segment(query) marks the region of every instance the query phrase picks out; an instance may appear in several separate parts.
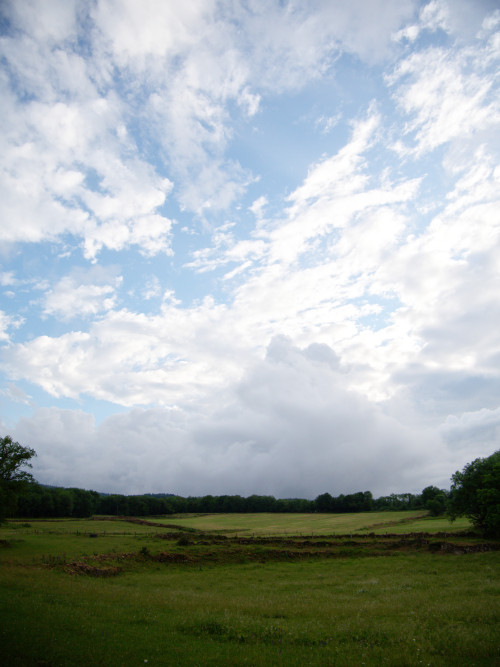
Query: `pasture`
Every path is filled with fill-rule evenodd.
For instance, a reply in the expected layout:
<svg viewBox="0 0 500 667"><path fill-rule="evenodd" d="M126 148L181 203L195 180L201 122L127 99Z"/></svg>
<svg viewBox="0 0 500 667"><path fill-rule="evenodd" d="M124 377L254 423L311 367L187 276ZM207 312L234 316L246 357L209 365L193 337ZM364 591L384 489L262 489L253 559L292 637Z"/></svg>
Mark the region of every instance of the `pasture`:
<svg viewBox="0 0 500 667"><path fill-rule="evenodd" d="M266 513L246 514L216 514L182 515L171 518L149 519L153 522L162 523L167 522L173 526L210 532L223 532L227 534L284 535L310 535L372 532L379 534L388 532L397 533L439 531L448 532L467 529L471 526L467 519L461 518L452 523L445 517L430 518L424 510L417 511L381 512L368 512L349 514L293 514Z"/></svg>
<svg viewBox="0 0 500 667"><path fill-rule="evenodd" d="M444 519L425 519L421 512L345 515L219 515L166 517L141 523L118 520L11 521L0 529L0 642L3 665L93 666L172 665L500 665L499 639L500 601L500 554L496 545L455 531L468 529L466 522L451 525Z"/></svg>

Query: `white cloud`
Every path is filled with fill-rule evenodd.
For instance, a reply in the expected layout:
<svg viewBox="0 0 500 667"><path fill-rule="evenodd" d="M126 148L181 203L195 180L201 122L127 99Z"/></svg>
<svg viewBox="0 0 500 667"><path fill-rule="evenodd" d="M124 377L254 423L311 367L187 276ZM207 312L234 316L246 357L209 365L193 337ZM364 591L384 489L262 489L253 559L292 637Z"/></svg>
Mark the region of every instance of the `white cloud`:
<svg viewBox="0 0 500 667"><path fill-rule="evenodd" d="M12 348L4 366L15 374L29 377L54 395L91 395L127 405L177 402L179 395L200 395L212 381L218 386L237 377L249 358L262 351L271 337L284 332L302 346L318 340L332 345L360 370L350 380L370 396L393 395L399 385L388 386L395 374L423 350L441 321L444 331L450 332L464 306L460 295L472 294L465 284L474 285L474 255L487 253L493 268L495 257L490 241L496 237L495 198L497 173L484 150L477 153L474 165L462 172L447 205L422 234L406 239L406 231L413 223L406 206L416 198L421 182L419 178L393 183L384 172L374 181L367 168L370 153L380 140L380 114L372 107L366 118L355 123L347 146L313 166L303 184L290 195L285 217L260 227L260 238L236 239L232 225L223 225L214 231L211 246L194 252L188 267L206 271L233 262L239 265L225 275L228 280L251 268L248 278L234 289L232 305L222 306L207 300L186 310L177 303L169 304L161 315L147 316L125 310L105 315L86 332L72 332L55 339L40 338ZM453 354L441 353L437 337L435 345L428 345L424 364L469 364L469 357L452 345ZM398 297L382 328L372 332L361 321L377 312L370 299ZM85 295L84 309L99 309L106 294ZM487 313L496 284L492 272L491 291L483 289L482 312ZM66 371L60 355L71 355L74 361ZM118 238L109 224L110 244ZM495 349L491 344L483 349L493 356ZM470 224L473 218L483 220L481 225Z"/></svg>
<svg viewBox="0 0 500 667"><path fill-rule="evenodd" d="M383 493L431 483L444 486L451 471L497 444L495 421L500 389L498 327L500 170L497 13L486 16L487 3L460 2L464 16L448 2L254 3L173 3L99 0L91 5L69 3L57 18L58 3L5 3L13 27L0 41L5 66L0 76L3 111L1 146L0 236L7 260L0 281L28 321L15 343L10 337L21 316L1 311L2 368L8 378L31 381L53 397L107 401L133 409L96 425L86 412L47 409L19 422L19 439L43 450L37 464L45 481L93 486L108 490L169 490L183 492L268 492L291 495L369 488ZM291 124L279 130L291 145L284 158L274 145L263 146L269 121ZM289 137L294 117L322 119L325 135L304 124ZM93 263L88 271L70 269L77 247ZM290 117L273 118L274 104L290 106ZM119 254L120 269L106 269L110 251ZM388 54L392 73L384 79L383 65ZM33 245L48 241L59 244L58 249ZM180 235L172 217L182 219Z"/></svg>
<svg viewBox="0 0 500 667"><path fill-rule="evenodd" d="M340 113L334 114L336 115L325 117L327 116L322 116L316 120L315 125L320 128L322 132L326 134L330 132L339 122L342 117Z"/></svg>
<svg viewBox="0 0 500 667"><path fill-rule="evenodd" d="M419 12L418 23L408 25L395 32L393 38L397 41L407 40L413 43L423 31L435 32L440 30L451 35L460 41L474 37L482 27L488 30L496 25L494 20L496 4L495 0L446 0L432 0L424 4Z"/></svg>
<svg viewBox="0 0 500 667"><path fill-rule="evenodd" d="M45 314L55 315L60 314L65 320L75 316L84 317L90 315L94 315L101 311L109 310L113 307L115 302L113 286L85 285L75 285L72 280L67 278L61 280L57 286L55 291L49 292L46 297L44 310Z"/></svg>
<svg viewBox="0 0 500 667"><path fill-rule="evenodd" d="M316 7L272 4L246 6L238 2L229 7L212 2L196 2L180 9L161 2L146 7L134 2L122 2L118 13L116 1L100 2L92 13L96 27L102 35L101 50L119 66L135 76L148 72L145 82L149 96L147 112L151 121L161 128L161 142L180 189L177 195L182 207L203 216L227 207L245 190L252 178L244 166L223 158L232 136L232 119L227 106L233 100L252 117L259 111L263 92L300 88L326 70L344 48L370 60L384 57L390 45L390 33L412 12L413 2L371 2L369 12L365 3L358 1L345 5L322 3Z"/></svg>
<svg viewBox="0 0 500 667"><path fill-rule="evenodd" d="M13 271L8 271L10 272L4 272L0 273L0 285L4 287L9 286L15 286L18 284L18 280L14 277Z"/></svg>
<svg viewBox="0 0 500 667"><path fill-rule="evenodd" d="M93 9L91 15L110 48L118 64L136 69L149 67L153 58L161 59L178 55L198 43L211 19L215 5L214 0L196 0L180 5L175 5L157 0L151 0L147 5L133 0L100 0Z"/></svg>
<svg viewBox="0 0 500 667"><path fill-rule="evenodd" d="M269 234L272 246L271 253L273 260L289 264L296 260L299 255L305 253L309 250L314 239L325 237L336 229L340 230L353 223L357 216L371 214L380 207L400 204L414 198L419 185L419 179L413 179L396 185L392 183L383 183L370 189L371 184L367 168L367 153L376 141L375 133L380 124L380 115L372 111L367 118L354 124L351 141L336 154L321 161L310 170L303 184L294 191L288 198L291 204L287 212L287 220Z"/></svg>
<svg viewBox="0 0 500 667"><path fill-rule="evenodd" d="M255 200L249 208L258 220L262 220L264 208L268 205L268 200L265 195L261 195L260 197Z"/></svg>
<svg viewBox="0 0 500 667"><path fill-rule="evenodd" d="M246 107L248 116L254 116L258 112L261 100L261 96L256 93L251 93L248 88L244 88L238 98L238 101L241 106Z"/></svg>
<svg viewBox="0 0 500 667"><path fill-rule="evenodd" d="M5 389L0 390L0 393L17 403L28 405L35 405L33 401L31 396L27 394L23 389L13 383L8 383Z"/></svg>
<svg viewBox="0 0 500 667"><path fill-rule="evenodd" d="M76 48L71 40L64 43L66 49L56 48L49 38L47 25L41 21L36 31L31 20L20 24L35 33L23 40L8 36L2 40L2 50L7 63L6 71L19 80L15 88L3 77L4 128L0 166L3 177L1 216L3 221L0 240L11 242L58 241L65 233L81 238L88 258L92 260L103 247L118 250L135 244L146 253L169 252L171 220L158 213L173 185L170 181L157 175L154 168L136 155L136 148L122 129L128 120L123 118L124 105L112 90L98 91L90 66L71 48ZM56 6L48 3L35 3L31 10L46 18L45 12Z"/></svg>
<svg viewBox="0 0 500 667"><path fill-rule="evenodd" d="M22 323L24 319L17 316L11 315L0 310L0 342L10 342L10 334L8 330L18 328Z"/></svg>
<svg viewBox="0 0 500 667"><path fill-rule="evenodd" d="M227 325L227 310L225 306L216 306L212 299L208 298L191 309L181 309L175 299L163 302L162 314L149 316L125 310L111 311L92 323L88 331L73 331L54 338L42 336L10 348L9 354L4 356L3 367L12 377L28 377L51 395L77 397L84 395L124 405L175 404L186 397L200 395L210 386L218 386L240 373L239 341L232 341L232 334ZM91 299L91 306L96 307Z"/></svg>
<svg viewBox="0 0 500 667"><path fill-rule="evenodd" d="M346 195L362 189L366 182L367 176L360 173L365 162L363 155L375 141L375 133L380 124L381 118L373 103L366 117L353 123L352 136L348 144L340 150L337 154L322 161L312 167L303 185L296 189L289 197L296 207L307 203L311 200L323 196L331 191L336 194Z"/></svg>
<svg viewBox="0 0 500 667"><path fill-rule="evenodd" d="M239 240L235 239L232 229L235 225L231 222L216 229L212 235L210 246L192 252L193 260L185 264L185 268L191 268L201 273L214 270L233 262L240 264L231 273L235 275L246 267L266 256L268 243L261 239L251 239Z"/></svg>
<svg viewBox="0 0 500 667"><path fill-rule="evenodd" d="M5 0L3 11L24 30L36 39L49 40L53 43L75 38L76 33L76 14L77 2L73 0L27 0L21 4L13 0Z"/></svg>
<svg viewBox="0 0 500 667"><path fill-rule="evenodd" d="M65 320L77 317L84 318L113 309L116 303L116 288L122 283L122 277L114 277L111 271L102 271L97 269L89 272L76 271L71 275L61 278L55 286L45 294L43 309L44 314L59 317Z"/></svg>
<svg viewBox="0 0 500 667"><path fill-rule="evenodd" d="M318 22L325 26L323 30L330 29L334 36L339 42L342 48L354 54L371 63L384 59L390 51L391 43L391 36L401 25L405 21L412 17L416 3L406 0L401 2L378 0L367 3L362 0L356 0L347 4L343 3L330 2L326 0L322 3L324 11L318 15Z"/></svg>
<svg viewBox="0 0 500 667"><path fill-rule="evenodd" d="M493 410L483 408L474 412L465 412L458 417L454 416L449 416L442 425L440 430L443 438L458 448L459 447L466 451L471 460L477 457L484 456L484 452L500 450L500 408Z"/></svg>
<svg viewBox="0 0 500 667"><path fill-rule="evenodd" d="M153 298L161 295L161 285L159 280L157 276L152 276L150 280L146 282L142 295L145 300L149 300Z"/></svg>
<svg viewBox="0 0 500 667"><path fill-rule="evenodd" d="M179 184L175 194L182 207L203 216L229 207L254 179L247 168L224 155L232 136L234 115L228 108L233 101L251 117L258 113L263 91L299 88L326 70L343 48L369 60L386 54L392 30L412 13L412 2L372 2L368 11L364 2L353 2L346 6L322 2L318 7L273 4L247 7L238 3L228 7L212 2L191 2L182 7L154 0L146 5L130 0L101 0L91 7L55 2L8 3L5 10L22 35L3 39L3 52L9 67L19 80L20 92L35 98L26 106L7 87L8 148L31 150L29 174L25 162L8 151L4 165L12 205L4 208L3 216L8 222L4 240L38 241L45 238L55 240L65 231L83 237L86 254L92 260L103 246L116 250L134 243L149 253L167 252L169 219L149 233L136 233L132 214L123 214L130 202L123 187L103 192L84 183L89 174L80 165L97 172L98 179L109 180L110 171L121 178L126 170L145 187L132 186L141 201L148 202L151 186L160 196L170 189L151 173L144 179L144 163L124 158L127 151L138 152L128 138L128 104L133 106L145 137L156 127L155 142L161 141L161 157ZM163 199L151 204L143 223L148 227ZM89 40L93 58L86 60L77 40ZM119 90L112 78L112 66L117 68L124 90ZM119 211L111 228L107 219L112 211ZM106 161L101 160L96 146L105 147ZM83 34L82 16L90 27ZM27 202L23 202L23 192L31 192Z"/></svg>
<svg viewBox="0 0 500 667"><path fill-rule="evenodd" d="M400 153L413 149L418 156L454 140L461 140L493 129L500 121L500 99L497 88L493 87L492 68L497 68L500 51L495 41L487 39L483 42L452 51L448 49L436 47L413 53L398 64L388 80L393 86L397 84L394 95L401 108L409 117L404 133L414 140L414 148L397 145Z"/></svg>
<svg viewBox="0 0 500 667"><path fill-rule="evenodd" d="M449 5L441 0L431 0L431 2L427 3L422 9L419 16L422 28L434 31L441 29L446 31L449 30L450 16Z"/></svg>

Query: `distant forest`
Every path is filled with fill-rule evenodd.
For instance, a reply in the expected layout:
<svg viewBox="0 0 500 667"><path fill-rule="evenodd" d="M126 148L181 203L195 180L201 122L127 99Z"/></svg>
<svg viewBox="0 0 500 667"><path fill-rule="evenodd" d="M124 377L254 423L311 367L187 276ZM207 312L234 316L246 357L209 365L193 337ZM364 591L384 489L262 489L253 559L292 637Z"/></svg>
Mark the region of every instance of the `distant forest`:
<svg viewBox="0 0 500 667"><path fill-rule="evenodd" d="M281 499L266 495L253 495L246 497L231 495L188 497L166 494L125 495L100 493L95 491L72 488L52 487L33 483L27 485L12 498L6 513L7 517L76 517L83 518L93 515L132 516L147 516L186 513L254 513L258 512L291 513L331 512L338 513L426 509L436 516L445 512L448 492L433 486L426 487L421 494L404 493L374 498L370 491L334 496L328 493L323 493L313 500L293 498Z"/></svg>

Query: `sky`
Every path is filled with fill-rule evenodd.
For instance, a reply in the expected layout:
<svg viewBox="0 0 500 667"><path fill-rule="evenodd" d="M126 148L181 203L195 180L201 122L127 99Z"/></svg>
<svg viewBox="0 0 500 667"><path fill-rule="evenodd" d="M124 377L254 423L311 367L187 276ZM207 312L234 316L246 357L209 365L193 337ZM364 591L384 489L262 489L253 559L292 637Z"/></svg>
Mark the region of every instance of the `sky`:
<svg viewBox="0 0 500 667"><path fill-rule="evenodd" d="M183 495L256 494L304 498L370 490L376 495L420 491L430 484L449 489L451 475L476 457L487 456L500 448L500 9L496 0L184 0L3 0L0 4L0 142L0 430L37 451L32 472L40 483L124 493L166 492Z"/></svg>

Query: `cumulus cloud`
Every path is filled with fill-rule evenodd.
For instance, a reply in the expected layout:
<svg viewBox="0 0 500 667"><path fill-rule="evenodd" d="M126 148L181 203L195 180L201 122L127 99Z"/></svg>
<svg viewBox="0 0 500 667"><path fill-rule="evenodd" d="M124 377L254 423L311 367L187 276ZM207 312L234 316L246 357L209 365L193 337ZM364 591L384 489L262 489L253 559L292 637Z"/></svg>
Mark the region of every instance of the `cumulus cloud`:
<svg viewBox="0 0 500 667"><path fill-rule="evenodd" d="M450 415L442 425L440 431L445 441L452 443L455 448L460 448L473 458L483 456L485 451L492 451L500 449L500 408L492 410L483 408L474 412L466 411L458 417Z"/></svg>
<svg viewBox="0 0 500 667"><path fill-rule="evenodd" d="M233 4L230 8L215 2L196 2L180 9L161 2L147 8L133 2L121 3L118 12L116 2L99 2L92 13L99 52L109 58L132 79L147 71L148 117L155 127L161 126L160 140L171 169L180 183L178 198L182 208L205 215L228 207L252 180L252 174L236 161L225 159L224 155L232 136L235 117L228 109L235 101L240 111L251 117L258 113L262 95L270 90L300 89L312 78L320 77L344 49L370 61L385 56L391 44L390 33L414 11L412 2L371 2L369 13L364 2L353 2L346 6L336 3L321 3L317 6L271 3L264 6Z"/></svg>
<svg viewBox="0 0 500 667"><path fill-rule="evenodd" d="M161 143L160 159L180 183L175 194L182 208L204 215L229 207L254 179L248 168L224 156L233 133L234 114L228 110L232 102L250 117L257 113L263 91L302 88L309 79L321 76L343 49L369 60L386 55L392 31L413 12L413 2L373 2L368 12L365 3L321 3L316 7L272 4L260 7L235 3L230 9L215 2L194 2L182 8L159 2L142 6L137 2L102 0L90 8L77 3L6 3L2 11L20 33L1 41L8 74L19 82L15 88L4 79L3 99L8 141L4 161L5 191L4 218L10 222L4 230L4 240L38 241L68 232L83 237L86 255L92 260L103 247L117 250L134 243L148 253L165 252L169 247L170 219L158 212L172 184L146 168L145 160L126 158L133 146L127 104L142 110L137 116L145 139ZM118 68L125 91L119 91L113 84L111 66ZM142 221L135 222L137 202L143 202ZM88 43L93 57L88 59L81 43ZM24 95L32 96L31 104L22 104ZM91 28L83 32L82 16ZM102 187L91 186L95 175Z"/></svg>
<svg viewBox="0 0 500 667"><path fill-rule="evenodd" d="M413 490L431 483L440 486L473 455L489 454L498 444L496 421L499 402L499 168L498 15L487 2L460 1L463 14L449 1L415 2L286 3L152 2L100 0L94 3L3 3L7 29L0 42L5 66L0 76L4 115L0 169L1 250L8 260L0 276L7 302L0 314L1 366L8 379L30 381L56 399L74 399L81 411L46 408L18 422L17 438L41 451L37 463L41 480L125 491L221 492L300 495L370 489L376 493ZM96 425L86 409L87 398L127 408ZM296 119L321 119L324 134L311 122L297 130ZM89 262L85 270L70 267L81 252Z"/></svg>
<svg viewBox="0 0 500 667"><path fill-rule="evenodd" d="M8 16L23 33L3 37L1 45L6 66L0 83L4 114L2 157L0 164L2 175L1 215L3 220L0 241L12 242L58 241L66 233L82 240L86 256L92 260L103 247L118 250L134 244L146 253L169 252L172 221L158 212L173 185L169 180L158 175L153 167L138 156L131 156L134 144L126 130L126 123L121 102L109 86L99 87L88 63L78 51L75 4L63 3L64 11L53 3L35 3L18 8L16 3L7 3L4 8ZM53 13L59 17L57 21L48 20Z"/></svg>
<svg viewBox="0 0 500 667"><path fill-rule="evenodd" d="M399 390L399 379L390 389L390 380L403 377L405 364L421 363L425 367L466 368L474 363L466 349L479 326L483 337L482 354L484 367L497 352L489 323L496 315L496 293L497 239L498 172L483 150L457 180L441 210L422 233L408 236L414 221L407 206L413 202L422 184L418 178L392 183L385 175L374 183L367 170L368 157L379 140L376 135L380 125L380 114L372 108L366 118L355 122L349 142L334 155L313 166L302 184L290 196L285 219L261 224L254 239L237 240L232 222L215 229L210 247L196 250L188 267L204 272L230 263L253 271L235 287L232 303L221 305L209 299L187 308L178 303L166 304L160 313L152 315L112 310L114 295L109 282L79 295L83 312L111 310L85 332L71 332L54 339L43 337L11 348L3 366L15 375L27 376L55 395L88 394L125 405L175 402L174 396L196 394L212 382L220 383L236 378L247 356L263 350L271 337L283 332L302 345L318 340L335 346L347 362L366 369L355 382L372 396L384 396ZM362 321L379 310L376 299L394 299L384 326L372 332ZM46 308L55 312L63 288L68 288L67 280L47 297ZM61 363L66 354L73 360L68 364ZM120 378L120 382L109 383L109 377Z"/></svg>
<svg viewBox="0 0 500 667"><path fill-rule="evenodd" d="M184 397L197 396L211 386L216 387L238 374L242 347L228 327L227 309L221 305L216 307L211 298L191 309L182 309L173 298L163 301L161 313L153 315L132 312L126 309L113 310L93 322L87 331L71 331L58 337L40 336L30 341L11 346L3 358L4 368L12 377L29 377L51 395L78 397L86 395L123 405L175 404ZM87 301L87 307L96 307L95 303Z"/></svg>
<svg viewBox="0 0 500 667"><path fill-rule="evenodd" d="M90 271L74 270L71 275L61 278L54 287L45 294L43 309L44 314L58 317L65 320L77 317L84 318L113 309L116 303L116 288L122 283L122 277L113 275L113 270L102 270L97 267Z"/></svg>
<svg viewBox="0 0 500 667"><path fill-rule="evenodd" d="M188 405L175 409L138 409L108 418L97 427L90 415L77 411L43 409L18 423L16 437L31 444L39 453L35 472L42 481L55 483L63 473L68 483L110 491L127 489L130 493L160 490L183 494L224 493L272 493L280 497L294 496L313 497L326 490L338 493L369 489L378 494L396 491L418 490L429 483L446 484L451 465L462 465L463 453L454 454L433 433L408 422L403 423L388 410L347 389L345 375L334 352L326 345L313 345L301 350L282 337L271 342L265 359L255 365L231 391L218 393L209 413ZM69 461L73 461L71 474L65 471Z"/></svg>

